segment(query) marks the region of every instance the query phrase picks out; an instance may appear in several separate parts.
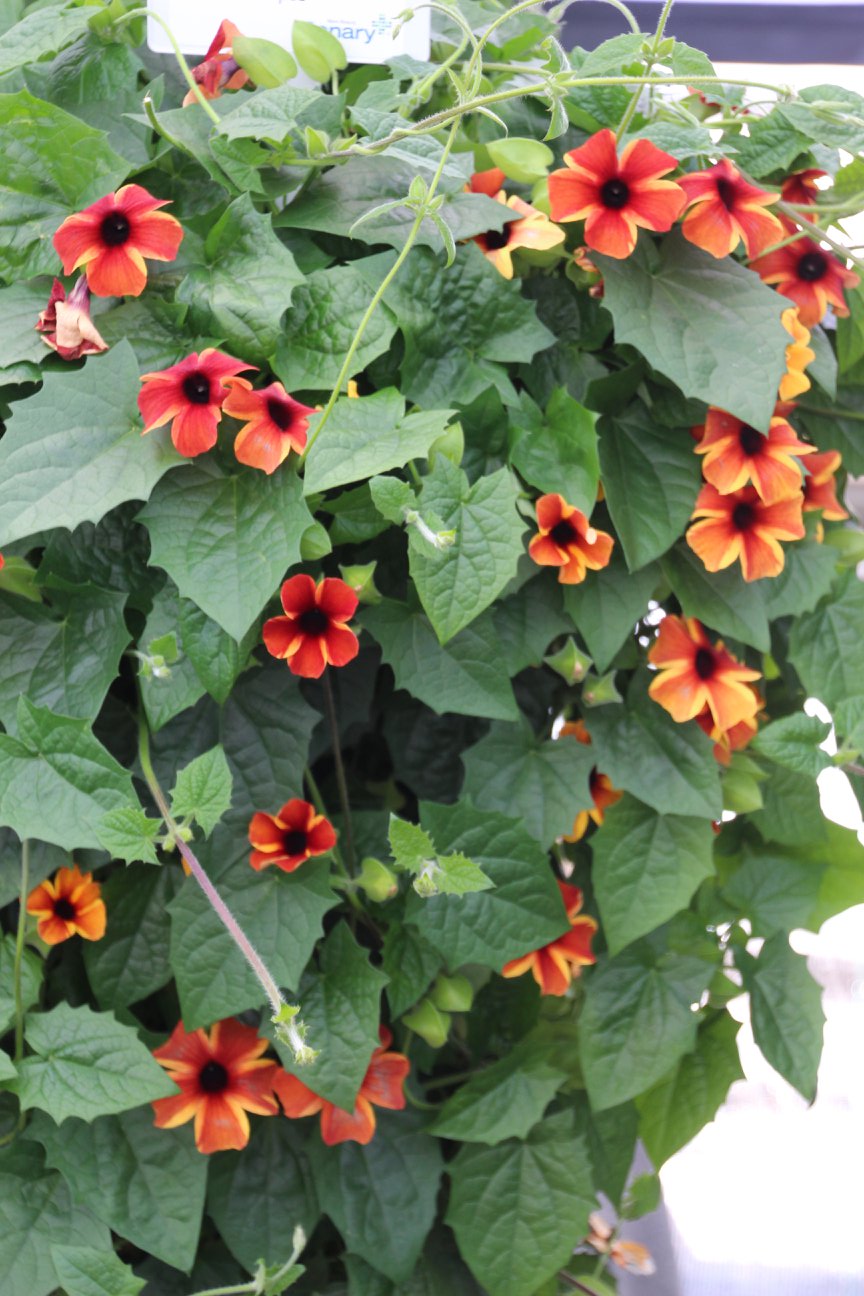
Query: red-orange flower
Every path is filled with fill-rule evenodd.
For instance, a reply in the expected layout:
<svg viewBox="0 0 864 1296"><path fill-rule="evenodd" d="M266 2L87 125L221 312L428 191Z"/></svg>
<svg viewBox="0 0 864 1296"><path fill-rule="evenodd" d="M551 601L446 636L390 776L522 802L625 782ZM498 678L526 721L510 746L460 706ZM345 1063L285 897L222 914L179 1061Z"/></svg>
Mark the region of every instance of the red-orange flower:
<svg viewBox="0 0 864 1296"><path fill-rule="evenodd" d="M295 798L286 803L275 816L262 812L256 812L251 820L248 834L253 850L250 857L250 864L257 872L273 864L284 872L293 872L310 857L323 854L332 849L336 842L336 834L330 822L307 801Z"/></svg>
<svg viewBox="0 0 864 1296"><path fill-rule="evenodd" d="M823 170L811 168L796 172L787 177L781 187L780 197L783 201L798 205L814 205L818 200L820 190L816 181L827 174ZM806 220L815 220L816 214L810 215L806 213L802 213Z"/></svg>
<svg viewBox="0 0 864 1296"><path fill-rule="evenodd" d="M298 454L305 449L309 417L315 411L289 396L280 382L274 382L260 390L255 391L246 379L234 378L225 383L231 389L222 407L225 413L245 423L234 442L235 455L240 462L272 474L285 460L293 449Z"/></svg>
<svg viewBox="0 0 864 1296"><path fill-rule="evenodd" d="M379 1033L381 1044L373 1053L352 1112L345 1111L317 1094L295 1077L280 1070L274 1084L286 1116L294 1119L321 1113L321 1135L324 1143L330 1146L350 1141L368 1145L375 1133L376 1123L375 1106L399 1111L407 1105L403 1087L410 1070L409 1058L389 1049L393 1037L388 1029L381 1027Z"/></svg>
<svg viewBox="0 0 864 1296"><path fill-rule="evenodd" d="M850 516L837 498L835 476L841 465L842 460L840 452L832 450L812 455L807 462L807 474L804 481L804 497L803 508L805 512L821 510L823 518L830 521L844 521Z"/></svg>
<svg viewBox="0 0 864 1296"><path fill-rule="evenodd" d="M678 182L687 195L688 209L682 225L684 237L717 258L727 256L743 241L748 256L752 257L782 237L782 225L777 216L764 209L777 200L778 195L768 193L744 180L735 166L726 158L706 170L683 176Z"/></svg>
<svg viewBox="0 0 864 1296"><path fill-rule="evenodd" d="M618 158L614 132L609 128L594 134L583 146L564 154L565 168L554 171L549 175L549 196L552 221L585 220L584 242L594 250L618 259L627 257L635 248L638 226L659 232L669 230L685 206L687 196L677 183L659 178L678 167L677 160L645 139L631 141Z"/></svg>
<svg viewBox="0 0 864 1296"><path fill-rule="evenodd" d="M568 584L582 583L588 570L599 570L608 565L614 543L613 537L593 527L584 513L569 504L559 494L547 494L537 499L536 510L539 532L529 543L529 555L539 565L559 567L558 582Z"/></svg>
<svg viewBox="0 0 864 1296"><path fill-rule="evenodd" d="M138 406L145 424L142 435L170 421L172 441L179 453L191 458L212 449L217 439L217 429L228 390L227 379L234 378L242 371L255 367L213 348L207 348L200 353L193 353L181 362L164 370L142 375L143 385L138 397Z"/></svg>
<svg viewBox="0 0 864 1296"><path fill-rule="evenodd" d="M250 1127L247 1112L269 1116L278 1115L278 1106L273 1096L274 1080L279 1069L277 1064L262 1057L270 1043L258 1037L256 1030L231 1018L214 1024L208 1032L200 1028L187 1034L182 1022L178 1022L167 1042L153 1051L154 1055L180 1090L180 1094L153 1101L157 1128L174 1128L193 1119L196 1145L200 1153L206 1154L229 1149L243 1149L249 1141Z"/></svg>
<svg viewBox="0 0 864 1296"><path fill-rule="evenodd" d="M505 181L505 174L500 168L494 167L487 170L473 174L469 182L465 187L466 191L487 196L494 199L502 189Z"/></svg>
<svg viewBox="0 0 864 1296"><path fill-rule="evenodd" d="M238 89L249 81L249 75L239 65L233 56L232 46L234 38L242 34L233 22L226 19L221 22L216 34L201 63L193 69L193 77L205 98L212 99L220 97L224 90ZM195 102L196 97L190 89L183 101L183 107Z"/></svg>
<svg viewBox="0 0 864 1296"><path fill-rule="evenodd" d="M838 317L850 314L844 298L844 291L856 287L859 281L859 276L844 266L840 259L810 239L803 237L794 242L767 254L751 263L751 267L766 283L775 285L780 293L786 296L798 305L801 322L808 327L818 324L830 305ZM783 220L784 233L793 234L796 227Z"/></svg>
<svg viewBox="0 0 864 1296"><path fill-rule="evenodd" d="M758 719L756 714L740 721L727 730L720 728L715 722L710 710L706 707L700 714L695 717L696 721L703 730L714 742L713 754L718 763L727 766L730 762L732 752L746 747L758 731ZM752 689L757 705L757 712L764 708L764 702L757 690Z"/></svg>
<svg viewBox="0 0 864 1296"><path fill-rule="evenodd" d="M558 885L570 925L570 931L546 945L507 963L502 970L502 976L509 978L517 977L530 970L542 994L561 996L565 994L574 978L579 976L581 967L596 963L596 957L591 950L591 942L597 929L597 922L588 915L580 914L584 896L579 888L559 880Z"/></svg>
<svg viewBox="0 0 864 1296"><path fill-rule="evenodd" d="M649 687L649 695L681 724L696 717L707 708L718 728L726 730L756 715L759 700L749 685L760 678L760 672L744 666L725 647L721 640L713 644L698 619L667 615L660 623L658 635L648 654L648 660L659 668Z"/></svg>
<svg viewBox="0 0 864 1296"><path fill-rule="evenodd" d="M42 334L42 341L56 352L63 359L69 361L77 360L88 354L97 354L107 350L108 346L97 330L90 317L90 294L86 277L81 275L67 298L65 289L60 281L55 278L46 308L40 312L35 328Z"/></svg>
<svg viewBox="0 0 864 1296"><path fill-rule="evenodd" d="M53 878L43 882L32 891L27 900L26 911L38 917L37 933L49 945L59 944L76 935L91 941L100 940L106 931L106 907L101 898L101 886L93 880L92 873L81 873L77 865L60 868Z"/></svg>
<svg viewBox="0 0 864 1296"><path fill-rule="evenodd" d="M581 840L585 835L591 822L599 826L603 823L606 810L619 801L623 795L622 791L615 789L607 775L601 773L593 766L589 778L589 790L595 806L590 810L582 810L577 813L571 833L565 836L564 841L575 842ZM581 743L587 745L591 745L591 738L583 720L579 719L573 722L567 722L562 726L559 737L571 736Z"/></svg>
<svg viewBox="0 0 864 1296"><path fill-rule="evenodd" d="M566 234L552 223L546 215L515 195L508 198L502 191L495 198L518 214L518 218L507 223L501 231L489 230L473 239L487 258L505 278L512 279L514 272L512 256L516 249L548 250L563 243Z"/></svg>
<svg viewBox="0 0 864 1296"><path fill-rule="evenodd" d="M815 353L809 346L811 336L809 330L800 322L800 313L797 307L790 307L781 313L781 323L793 340L786 348L786 357L787 371L781 379L778 393L781 401L788 402L809 389L811 385L810 380L804 372L806 368L815 358Z"/></svg>
<svg viewBox="0 0 864 1296"><path fill-rule="evenodd" d="M713 485L706 484L698 496L693 515L696 520L686 533L687 542L710 572L722 570L740 559L743 577L747 581L776 576L784 568L785 556L780 540L801 540L805 534L802 516L803 493L769 504L763 502L754 488L749 486L722 496Z"/></svg>
<svg viewBox="0 0 864 1296"><path fill-rule="evenodd" d="M325 577L317 586L310 575L297 575L282 584L281 600L285 615L269 619L263 626L263 637L266 648L273 656L286 661L293 674L307 678L319 678L327 665L344 666L356 657L359 650L358 639L346 624L356 611L359 601L355 592L341 579Z"/></svg>
<svg viewBox="0 0 864 1296"><path fill-rule="evenodd" d="M768 505L795 496L801 489L803 475L795 457L813 454L815 447L801 441L785 418L776 415L771 419L768 433L764 434L725 411L711 407L708 412L702 438L695 448L696 453L704 456L702 467L704 478L723 495L735 492L751 482L762 501Z"/></svg>
<svg viewBox="0 0 864 1296"><path fill-rule="evenodd" d="M104 197L84 210L67 218L54 235L53 244L63 263L64 273L69 274L84 266L90 290L98 296L140 296L148 280L145 259L171 261L176 257L184 232L178 220L159 210L170 201L156 199L144 188L136 184L130 184Z"/></svg>

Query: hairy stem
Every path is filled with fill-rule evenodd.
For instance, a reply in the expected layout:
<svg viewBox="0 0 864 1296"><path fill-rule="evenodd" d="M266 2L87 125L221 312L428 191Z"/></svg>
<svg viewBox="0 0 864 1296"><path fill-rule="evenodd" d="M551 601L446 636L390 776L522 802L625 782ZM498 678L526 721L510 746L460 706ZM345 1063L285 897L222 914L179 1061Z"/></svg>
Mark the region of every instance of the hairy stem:
<svg viewBox="0 0 864 1296"><path fill-rule="evenodd" d="M117 27L139 17L146 17L156 22L163 30L167 36L182 74L197 101L214 124L220 124L220 118L210 105L200 89L171 29L161 16L145 7L141 7L129 11L117 19L112 25Z"/></svg>

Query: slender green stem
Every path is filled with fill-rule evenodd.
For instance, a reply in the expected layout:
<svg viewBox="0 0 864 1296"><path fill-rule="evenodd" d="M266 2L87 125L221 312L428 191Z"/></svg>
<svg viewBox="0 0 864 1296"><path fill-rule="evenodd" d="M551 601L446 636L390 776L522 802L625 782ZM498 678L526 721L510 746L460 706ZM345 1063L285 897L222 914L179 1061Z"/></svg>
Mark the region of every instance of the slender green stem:
<svg viewBox="0 0 864 1296"><path fill-rule="evenodd" d="M594 1288L587 1286L581 1281L565 1271L560 1271L558 1277L569 1286L572 1290L581 1292L588 1296L598 1296Z"/></svg>
<svg viewBox="0 0 864 1296"><path fill-rule="evenodd" d="M259 1296L265 1289L262 1284L266 1277L262 1273L258 1276L241 1284L217 1287L195 1293L194 1296ZM297 1263L302 1247L295 1247L291 1257L278 1271L266 1279L267 1283L267 1289L275 1288ZM305 1246L305 1237L303 1242Z"/></svg>
<svg viewBox="0 0 864 1296"><path fill-rule="evenodd" d="M19 894L19 908L13 968L14 1001L15 1005L15 1034L14 1061L17 1066L23 1057L24 1037L24 1013L22 972L27 914L26 907L29 893L30 853L30 839L23 839L21 849L20 883Z"/></svg>
<svg viewBox="0 0 864 1296"><path fill-rule="evenodd" d="M214 123L219 124L220 118L210 105L200 89L171 29L159 14L145 7L140 7L127 12L116 20L112 25L118 27L138 17L145 17L153 19L163 30L168 38L182 74L197 101Z"/></svg>
<svg viewBox="0 0 864 1296"><path fill-rule="evenodd" d="M625 18L628 23L633 34L641 34L641 29L637 20L631 10L620 0L605 0L605 2L620 12Z"/></svg>
<svg viewBox="0 0 864 1296"><path fill-rule="evenodd" d="M794 221L798 226L802 236L811 238L815 241L821 240L828 244L838 255L851 261L860 269L864 270L864 260L851 252L848 246L828 233L823 227L802 217L791 205L781 201L777 205L776 210Z"/></svg>
<svg viewBox="0 0 864 1296"><path fill-rule="evenodd" d="M770 245L758 253L758 257L745 258L745 264L749 265L752 261L772 253L796 242L806 235L807 230L800 228L790 235Z"/></svg>
<svg viewBox="0 0 864 1296"><path fill-rule="evenodd" d="M650 75L657 57L674 0L666 0L658 21L651 49L651 53L646 64L645 75ZM616 140L620 141L635 114L642 91L641 86L634 93L623 115L616 132Z"/></svg>
<svg viewBox="0 0 864 1296"><path fill-rule="evenodd" d="M330 731L339 798L343 821L342 842L350 876L356 872L356 859L354 850L352 822L346 775L342 755L335 701L329 670L325 670L322 681L326 715Z"/></svg>

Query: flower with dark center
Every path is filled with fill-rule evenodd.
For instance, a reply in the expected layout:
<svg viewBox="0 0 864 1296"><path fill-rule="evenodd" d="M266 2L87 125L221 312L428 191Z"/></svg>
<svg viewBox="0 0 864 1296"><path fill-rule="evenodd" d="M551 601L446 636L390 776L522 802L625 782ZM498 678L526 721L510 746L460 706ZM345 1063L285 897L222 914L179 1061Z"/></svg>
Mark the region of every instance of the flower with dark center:
<svg viewBox="0 0 864 1296"><path fill-rule="evenodd" d="M306 446L309 417L315 411L289 396L280 382L274 382L259 391L254 390L246 379L230 379L226 385L231 389L223 405L224 412L244 424L234 442L235 454L239 462L271 474L286 460L292 450L300 454Z"/></svg>
<svg viewBox="0 0 864 1296"><path fill-rule="evenodd" d="M558 884L569 929L562 936L542 947L509 962L502 968L502 976L512 979L530 970L543 995L564 996L574 978L581 974L581 968L595 963L596 958L591 949L591 942L598 926L594 919L581 913L583 894L579 888L559 880Z"/></svg>
<svg viewBox="0 0 864 1296"><path fill-rule="evenodd" d="M820 192L817 180L823 177L828 173L818 169L810 168L792 174L785 179L781 187L780 197L782 201L800 206L805 205L816 205ZM806 220L816 220L816 213L811 214L801 213Z"/></svg>
<svg viewBox="0 0 864 1296"><path fill-rule="evenodd" d="M222 96L223 91L241 88L250 80L248 73L240 67L233 55L233 40L242 34L233 22L223 19L201 63L193 69L193 77L204 97L211 100ZM196 96L190 88L183 101L184 107L196 102Z"/></svg>
<svg viewBox="0 0 864 1296"><path fill-rule="evenodd" d="M27 899L26 910L38 918L37 931L40 938L50 945L61 943L75 935L92 941L101 939L106 929L106 907L101 898L101 886L93 881L92 873L82 874L77 865L60 868L53 878L43 882L32 891Z"/></svg>
<svg viewBox="0 0 864 1296"><path fill-rule="evenodd" d="M843 292L856 287L860 276L845 267L840 259L808 238L802 237L753 261L750 266L765 282L776 286L779 292L789 298L798 306L801 323L809 328L819 323L830 305L837 316L849 315ZM783 236L794 234L797 227L783 220Z"/></svg>
<svg viewBox="0 0 864 1296"><path fill-rule="evenodd" d="M99 200L83 211L66 218L53 237L54 246L63 263L64 273L70 274L80 267L84 268L90 290L98 296L139 296L147 283L146 259L172 262L176 256L184 233L178 219L159 210L169 201L156 199L142 186L131 184Z"/></svg>
<svg viewBox="0 0 864 1296"><path fill-rule="evenodd" d="M727 256L742 242L749 257L757 256L762 250L783 237L783 229L778 217L765 208L778 200L778 195L766 192L744 180L731 162L724 159L706 170L683 176L678 182L687 195L688 207L682 226L684 237L718 259Z"/></svg>
<svg viewBox="0 0 864 1296"><path fill-rule="evenodd" d="M745 582L778 575L785 565L785 555L780 540L801 540L805 534L802 516L803 495L800 488L792 498L784 498L770 504L765 503L752 485L723 495L712 485L706 483L698 496L693 514L694 521L686 535L687 543L700 558L709 572L719 571L739 560Z"/></svg>
<svg viewBox="0 0 864 1296"><path fill-rule="evenodd" d="M585 220L584 240L589 248L618 259L627 257L635 248L638 227L658 231L669 230L686 203L684 191L677 183L660 178L678 167L678 161L645 139L633 140L624 149L619 160L614 132L609 128L595 134L583 146L564 154L565 168L554 171L549 175L549 197L552 221Z"/></svg>
<svg viewBox="0 0 864 1296"><path fill-rule="evenodd" d="M569 504L559 494L547 494L537 500L536 513L539 531L530 541L528 551L532 559L540 565L558 567L558 583L577 584L584 580L588 570L599 570L608 565L615 539L608 534L593 527L584 513Z"/></svg>
<svg viewBox="0 0 864 1296"><path fill-rule="evenodd" d="M755 716L760 700L750 685L761 677L759 672L743 665L727 650L722 642L712 643L701 623L696 619L668 615L661 621L657 637L648 654L649 661L658 668L649 688L649 695L670 713L676 722L682 723L697 717L705 710L709 713L715 725L724 731Z"/></svg>
<svg viewBox="0 0 864 1296"><path fill-rule="evenodd" d="M294 871L309 858L327 853L336 843L336 834L330 822L307 801L300 799L291 799L274 815L259 811L253 815L248 832L249 840L253 848L250 858L251 867L258 872L271 865L289 873Z"/></svg>
<svg viewBox="0 0 864 1296"><path fill-rule="evenodd" d="M513 252L519 248L540 251L545 251L561 245L565 238L565 233L551 222L547 216L516 195L509 197L502 191L494 196L498 202L513 212L516 218L508 222L501 231L491 230L474 237L474 241L488 259L505 278L512 279L514 274Z"/></svg>
<svg viewBox="0 0 864 1296"><path fill-rule="evenodd" d="M65 289L59 280L55 278L46 308L40 312L35 328L42 334L42 341L53 350L64 360L70 361L77 360L86 355L104 352L109 347L97 330L90 317L90 294L86 277L82 273L67 299Z"/></svg>
<svg viewBox="0 0 864 1296"><path fill-rule="evenodd" d="M770 504L798 495L802 485L802 474L797 459L815 453L815 447L799 440L794 430L784 417L777 414L771 419L768 432L764 434L725 411L712 407L708 411L701 439L695 448L695 453L704 456L702 466L704 478L722 494L734 493L751 482L763 503Z"/></svg>
<svg viewBox="0 0 864 1296"><path fill-rule="evenodd" d="M321 1138L328 1147L350 1141L367 1145L374 1136L376 1125L375 1107L401 1111L406 1105L404 1083L410 1071L410 1063L407 1057L390 1049L392 1034L386 1027L379 1029L380 1046L374 1050L351 1112L344 1110L314 1092L294 1076L280 1070L273 1084L287 1117L296 1119L321 1113Z"/></svg>
<svg viewBox="0 0 864 1296"><path fill-rule="evenodd" d="M821 511L823 519L831 521L844 521L850 516L837 498L835 476L841 466L842 460L840 452L832 449L823 453L813 454L806 463L807 474L804 481L804 497L803 508L805 512Z"/></svg>
<svg viewBox="0 0 864 1296"><path fill-rule="evenodd" d="M285 615L269 619L263 626L263 637L266 648L273 656L286 661L293 674L307 678L319 678L327 665L341 667L352 661L359 651L359 640L346 625L358 607L358 596L345 582L337 578L325 578L317 585L310 575L297 575L282 584L281 600Z"/></svg>
<svg viewBox="0 0 864 1296"><path fill-rule="evenodd" d="M154 1051L154 1055L180 1090L179 1094L154 1101L155 1125L161 1129L174 1128L194 1119L195 1142L199 1152L206 1154L229 1149L239 1150L245 1147L251 1137L247 1112L268 1116L278 1115L279 1110L273 1094L273 1083L279 1069L277 1064L263 1057L270 1041L258 1037L257 1031L231 1018L217 1023L207 1031L200 1028L188 1034L180 1021L166 1042Z"/></svg>
<svg viewBox="0 0 864 1296"><path fill-rule="evenodd" d="M255 367L212 348L207 348L199 354L195 353L168 369L142 375L143 386L138 397L138 406L145 423L143 435L170 421L172 441L179 453L191 458L211 449L217 440L217 430L229 388L229 379L235 379L239 373Z"/></svg>

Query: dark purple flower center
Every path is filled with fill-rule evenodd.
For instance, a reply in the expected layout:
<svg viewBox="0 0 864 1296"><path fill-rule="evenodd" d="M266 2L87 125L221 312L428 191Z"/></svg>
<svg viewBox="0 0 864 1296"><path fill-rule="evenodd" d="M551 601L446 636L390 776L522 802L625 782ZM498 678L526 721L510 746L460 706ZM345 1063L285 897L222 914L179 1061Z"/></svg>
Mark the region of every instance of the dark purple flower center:
<svg viewBox="0 0 864 1296"><path fill-rule="evenodd" d="M798 261L797 272L798 278L806 282L817 282L825 276L828 270L828 259L823 253L817 250L811 250L803 255Z"/></svg>
<svg viewBox="0 0 864 1296"><path fill-rule="evenodd" d="M739 435L739 443L742 450L746 455L751 456L757 455L764 447L766 440L764 436L755 429L749 425L742 425Z"/></svg>
<svg viewBox="0 0 864 1296"><path fill-rule="evenodd" d="M210 381L206 374L199 372L193 372L184 378L182 385L184 395L192 404L205 405L210 404Z"/></svg>
<svg viewBox="0 0 864 1296"><path fill-rule="evenodd" d="M694 667L697 674L701 680L709 680L715 672L716 664L714 653L709 649L701 646L697 651L694 660Z"/></svg>
<svg viewBox="0 0 864 1296"><path fill-rule="evenodd" d="M324 634L329 626L329 616L316 606L301 613L297 620L299 627L304 634L312 636L319 636Z"/></svg>
<svg viewBox="0 0 864 1296"><path fill-rule="evenodd" d="M565 548L575 540L576 534L569 520L563 519L556 524L551 530L549 534L554 543L560 547Z"/></svg>
<svg viewBox="0 0 864 1296"><path fill-rule="evenodd" d="M612 178L603 184L600 191L601 202L606 207L617 211L627 205L630 195L629 187L625 181L619 178Z"/></svg>
<svg viewBox="0 0 864 1296"><path fill-rule="evenodd" d="M54 904L54 915L64 921L71 921L75 919L76 915L76 909L72 902L66 898L62 897L56 900Z"/></svg>
<svg viewBox="0 0 864 1296"><path fill-rule="evenodd" d="M267 401L267 412L270 419L282 432L289 430L294 420L294 413L292 409L287 403L271 396Z"/></svg>
<svg viewBox="0 0 864 1296"><path fill-rule="evenodd" d="M494 230L488 230L481 237L484 248L488 251L493 251L502 249L508 246L510 238L510 223L500 231Z"/></svg>
<svg viewBox="0 0 864 1296"><path fill-rule="evenodd" d="M216 1060L211 1059L204 1065L199 1074L199 1083L202 1090L206 1093L220 1093L229 1085L229 1077L226 1068Z"/></svg>
<svg viewBox="0 0 864 1296"><path fill-rule="evenodd" d="M750 529L755 519L755 514L752 505L743 502L736 505L732 515L733 524L737 530L742 532Z"/></svg>
<svg viewBox="0 0 864 1296"><path fill-rule="evenodd" d="M294 856L306 854L307 846L307 833L301 829L290 829L285 832L283 836L283 849L288 856Z"/></svg>
<svg viewBox="0 0 864 1296"><path fill-rule="evenodd" d="M727 210L732 210L735 206L737 195L737 190L735 184L727 179L723 178L719 178L716 182L717 195Z"/></svg>
<svg viewBox="0 0 864 1296"><path fill-rule="evenodd" d="M121 211L115 211L106 215L101 222L100 230L102 242L111 248L121 246L127 242L131 233L131 227L128 219Z"/></svg>

